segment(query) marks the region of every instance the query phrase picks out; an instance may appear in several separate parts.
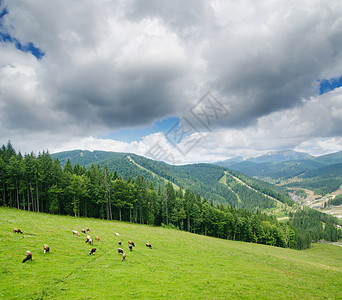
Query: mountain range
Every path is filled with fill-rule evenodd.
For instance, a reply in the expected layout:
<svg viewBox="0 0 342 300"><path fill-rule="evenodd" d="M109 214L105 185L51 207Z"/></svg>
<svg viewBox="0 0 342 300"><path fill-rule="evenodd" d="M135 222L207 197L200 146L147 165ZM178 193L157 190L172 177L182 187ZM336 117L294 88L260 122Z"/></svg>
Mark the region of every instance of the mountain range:
<svg viewBox="0 0 342 300"><path fill-rule="evenodd" d="M342 151L325 155L315 157L305 153L289 150L284 151L272 152L256 157L237 157L222 161L216 162L215 164L241 172L249 176L270 181L279 184L284 184L289 187L299 187L311 189L320 194L325 194L336 190L342 183Z"/></svg>
<svg viewBox="0 0 342 300"><path fill-rule="evenodd" d="M116 172L125 179L129 177L133 179L139 176L143 176L147 182L152 181L155 187L168 181L172 182L176 189L188 189L216 203L230 204L234 207L252 210L261 209L261 210L270 209L276 210L285 205L292 205L294 202L283 189L269 183L256 179L254 179L239 172L218 165L201 163L178 166L170 165L160 161L156 161L131 153L123 153L100 151L90 151L75 150L51 154L52 159L58 158L63 167L69 160L72 165L76 165L85 166L88 170L93 164L102 168L107 167L109 171Z"/></svg>
<svg viewBox="0 0 342 300"><path fill-rule="evenodd" d="M77 164L89 169L92 164L102 167L107 166L110 172L116 170L124 179L142 176L148 181L152 181L155 186L168 181L172 182L175 188L189 189L216 203L228 203L235 207L250 209L276 209L280 202L290 204L294 204L284 189L296 187L313 190L317 194L325 195L338 189L342 183L342 151L316 157L310 155L306 153L289 150L283 151L275 151L256 157L236 157L211 164L201 163L177 166L172 165L159 161L155 161L135 154L101 151L90 151L75 150L51 154L52 159L58 158L63 166L69 160L73 165Z"/></svg>

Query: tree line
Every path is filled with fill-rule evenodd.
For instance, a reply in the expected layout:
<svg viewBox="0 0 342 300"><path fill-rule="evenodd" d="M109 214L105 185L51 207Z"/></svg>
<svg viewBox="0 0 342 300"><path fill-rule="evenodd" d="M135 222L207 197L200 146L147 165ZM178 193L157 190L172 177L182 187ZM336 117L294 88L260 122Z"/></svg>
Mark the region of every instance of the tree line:
<svg viewBox="0 0 342 300"><path fill-rule="evenodd" d="M36 155L32 153L23 155L16 152L10 143L0 149L0 173L1 191L0 205L37 212L66 215L72 215L78 217L90 217L123 221L176 228L194 233L208 235L220 238L300 249L309 247L311 243L311 237L305 234L303 229L290 222L284 223L278 222L276 218L258 211L254 212L223 204L215 204L187 189L183 190L181 186L176 186L170 182L159 184L156 188L152 181L147 182L143 176L132 178L123 179L117 171L109 171L106 165L102 168L93 164L88 169L77 164L72 165L69 161L62 167L58 159L53 160L47 151Z"/></svg>
<svg viewBox="0 0 342 300"><path fill-rule="evenodd" d="M342 194L341 194L337 196L333 199L330 199L328 202L328 206L338 206L342 205Z"/></svg>

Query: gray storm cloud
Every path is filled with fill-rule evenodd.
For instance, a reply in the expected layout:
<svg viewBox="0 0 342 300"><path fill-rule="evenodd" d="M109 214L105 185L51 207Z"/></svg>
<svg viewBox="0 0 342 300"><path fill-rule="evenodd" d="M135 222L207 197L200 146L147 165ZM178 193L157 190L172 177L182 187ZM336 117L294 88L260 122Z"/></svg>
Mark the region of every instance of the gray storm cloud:
<svg viewBox="0 0 342 300"><path fill-rule="evenodd" d="M21 131L47 135L60 134L80 137L128 127L145 126L169 116L182 116L208 89L229 106L229 117L221 120L219 126L232 129L253 126L266 126L267 122L260 122L260 118L297 107L308 107L303 101L319 94L319 80L342 76L342 4L338 1L257 1L193 1L140 1L84 1L81 6L77 1L26 1L2 1L0 7L8 12L1 19L0 32L8 34L24 44L31 42L46 53L40 61L30 53L18 50L12 42L3 39L0 43L0 109L2 138L10 137ZM327 102L332 108L327 110L335 125L320 130L324 136L340 135L340 107L331 100ZM315 132L308 132L311 138Z"/></svg>

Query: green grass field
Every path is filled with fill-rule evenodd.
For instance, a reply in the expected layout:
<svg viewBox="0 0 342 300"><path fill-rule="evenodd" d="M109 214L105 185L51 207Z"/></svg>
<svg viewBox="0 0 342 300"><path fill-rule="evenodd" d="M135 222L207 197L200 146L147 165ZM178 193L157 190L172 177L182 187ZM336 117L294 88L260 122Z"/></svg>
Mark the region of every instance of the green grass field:
<svg viewBox="0 0 342 300"><path fill-rule="evenodd" d="M263 299L342 299L342 247L324 244L314 244L310 250L299 251L255 244L231 241L196 235L176 230L132 224L122 222L70 217L27 212L14 209L0 208L0 298L9 299L109 299L129 298L206 299L232 299L236 298ZM81 228L90 227L90 235L94 239L96 235L100 237L100 242L94 240L93 246L85 243L85 234L81 234ZM122 247L127 255L126 261L121 262L121 255L116 252L118 240L123 242ZM27 249L33 253L33 260L22 264ZM128 240L133 240L136 246L131 253L128 249ZM50 245L50 253L43 254L43 243ZM15 226L23 231L23 235L12 233ZM97 247L96 255L89 256L89 252L92 247ZM73 235L72 230L78 230L82 236ZM145 247L146 242L152 243L153 249ZM120 233L120 237L115 237L114 232Z"/></svg>

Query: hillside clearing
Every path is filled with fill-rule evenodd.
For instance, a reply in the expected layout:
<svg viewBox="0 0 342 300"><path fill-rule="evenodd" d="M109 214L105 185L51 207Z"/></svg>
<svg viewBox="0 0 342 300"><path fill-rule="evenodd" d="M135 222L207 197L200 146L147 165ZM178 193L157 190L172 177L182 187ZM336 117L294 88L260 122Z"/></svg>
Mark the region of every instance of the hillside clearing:
<svg viewBox="0 0 342 300"><path fill-rule="evenodd" d="M39 299L92 298L111 299L120 297L137 298L212 298L218 299L237 298L261 298L268 299L287 298L298 299L341 298L342 276L342 252L340 247L332 245L316 244L311 249L299 251L249 243L237 242L197 235L175 230L127 223L123 222L50 215L5 208L0 208L1 277L0 290L1 297L14 299L35 298ZM90 236L100 236L101 242L95 240L93 246L85 244L85 234L81 235L81 228L90 227ZM118 239L123 242L122 247L127 254L127 260L123 262L116 250ZM27 249L33 253L33 260L22 264ZM132 252L128 251L127 240L133 240L136 245ZM43 243L50 245L51 253L43 254ZM23 231L22 235L12 233L15 226ZM96 247L97 251L95 255L89 257L89 252L92 247ZM72 234L73 229L80 231L81 237ZM146 248L145 242L152 243L153 249ZM114 236L114 232L120 233L119 237Z"/></svg>

